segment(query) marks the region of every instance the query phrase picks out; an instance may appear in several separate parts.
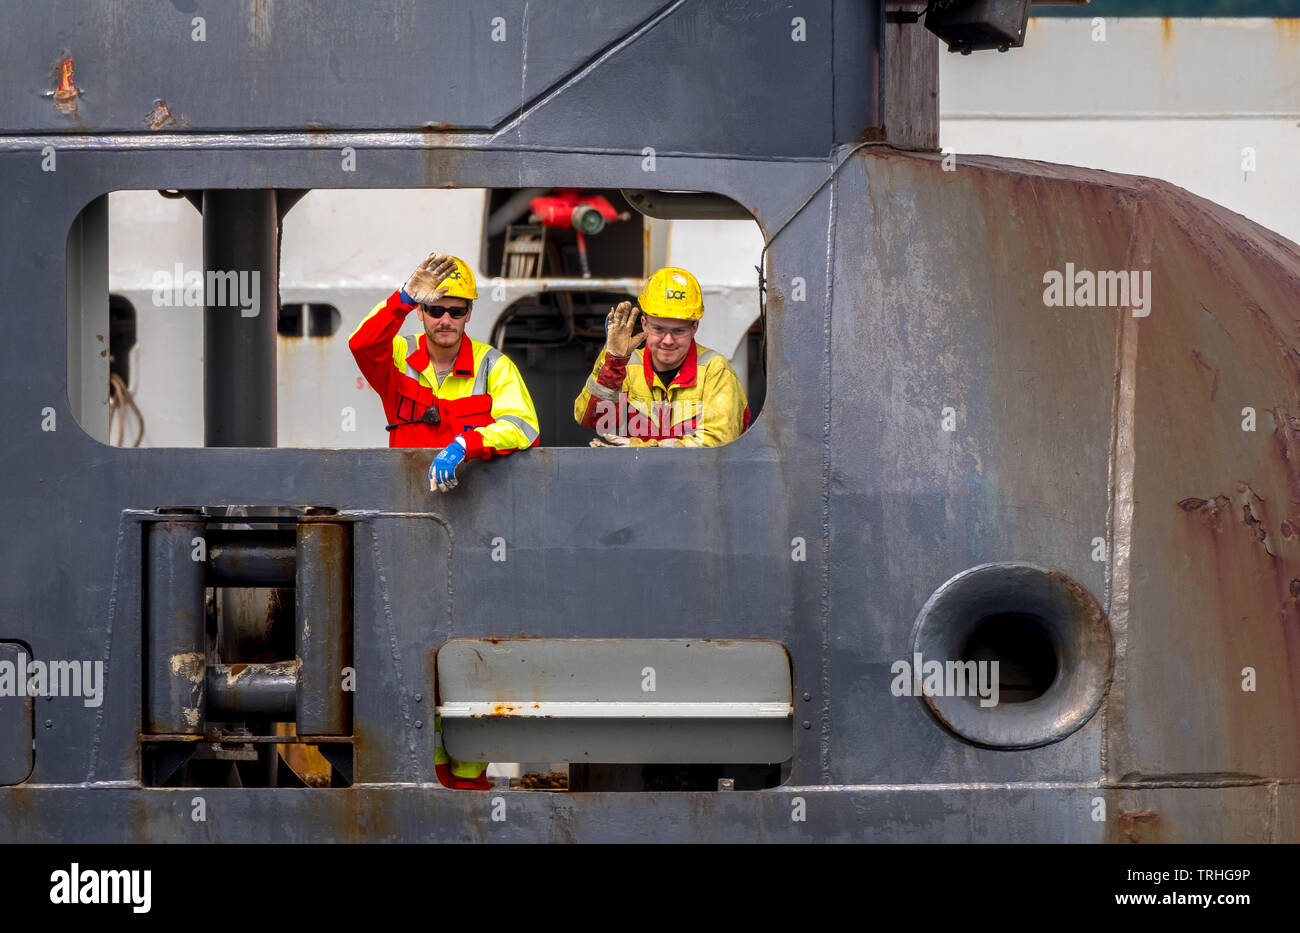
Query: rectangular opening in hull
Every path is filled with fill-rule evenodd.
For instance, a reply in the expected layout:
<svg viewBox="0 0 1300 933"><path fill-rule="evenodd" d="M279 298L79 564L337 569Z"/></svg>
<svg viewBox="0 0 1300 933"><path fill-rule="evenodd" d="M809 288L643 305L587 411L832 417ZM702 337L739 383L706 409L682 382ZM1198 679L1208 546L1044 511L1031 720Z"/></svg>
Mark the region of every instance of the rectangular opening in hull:
<svg viewBox="0 0 1300 933"><path fill-rule="evenodd" d="M715 789L719 786L774 785L793 750L791 663L783 646L768 639L519 639L456 639L440 647L437 660L439 714L445 749L452 758L469 761L516 762L541 761L582 765L588 778L592 769L667 766L719 773L705 788L692 778L685 789ZM774 780L748 777L736 782L729 766L738 766L746 775L771 772Z"/></svg>

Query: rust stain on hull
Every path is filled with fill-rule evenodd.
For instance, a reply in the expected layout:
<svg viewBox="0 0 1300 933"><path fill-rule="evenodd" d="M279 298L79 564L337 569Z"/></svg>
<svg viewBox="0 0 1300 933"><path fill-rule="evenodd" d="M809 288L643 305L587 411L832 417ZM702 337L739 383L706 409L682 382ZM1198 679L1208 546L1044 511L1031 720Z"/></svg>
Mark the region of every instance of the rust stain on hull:
<svg viewBox="0 0 1300 933"><path fill-rule="evenodd" d="M75 67L72 57L64 57L56 70L58 85L53 94L55 110L61 113L77 114L77 98L81 96L81 91L77 88L74 78Z"/></svg>
<svg viewBox="0 0 1300 933"><path fill-rule="evenodd" d="M1159 842L1158 833L1161 826L1161 818L1157 812L1150 810L1137 810L1131 811L1120 809L1118 814L1117 823L1118 830L1131 843L1137 844L1143 842Z"/></svg>

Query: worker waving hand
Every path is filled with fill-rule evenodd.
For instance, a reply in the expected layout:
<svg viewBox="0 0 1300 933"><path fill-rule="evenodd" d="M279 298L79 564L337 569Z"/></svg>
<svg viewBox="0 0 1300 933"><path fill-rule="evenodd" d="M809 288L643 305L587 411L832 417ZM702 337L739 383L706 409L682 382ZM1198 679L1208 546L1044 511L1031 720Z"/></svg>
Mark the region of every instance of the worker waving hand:
<svg viewBox="0 0 1300 933"><path fill-rule="evenodd" d="M391 447L443 447L429 468L430 488L446 492L458 485L457 471L467 459L483 459L538 445L539 421L521 374L510 359L490 345L472 340L464 333L477 295L475 279L467 264L451 255L430 255L411 275L404 286L374 308L351 335L348 343L364 376L383 401ZM408 314L417 309L423 332L405 336L398 335Z"/></svg>
<svg viewBox="0 0 1300 933"><path fill-rule="evenodd" d="M590 446L675 446L692 447L717 446L735 439L749 426L749 411L741 383L725 357L695 342L694 336L703 313L702 294L697 280L684 269L669 267L657 271L647 282L636 305L624 301L612 310L606 320L606 344L574 406L575 420L599 433ZM642 323L643 333L632 336L637 322Z"/></svg>

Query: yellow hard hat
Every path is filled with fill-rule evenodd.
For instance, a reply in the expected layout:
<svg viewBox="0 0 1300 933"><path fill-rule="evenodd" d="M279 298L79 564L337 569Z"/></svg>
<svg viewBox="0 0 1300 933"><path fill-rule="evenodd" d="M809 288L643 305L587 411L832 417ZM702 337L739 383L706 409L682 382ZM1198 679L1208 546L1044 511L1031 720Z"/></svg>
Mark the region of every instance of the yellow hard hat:
<svg viewBox="0 0 1300 933"><path fill-rule="evenodd" d="M466 262L456 257L451 257L455 263L455 268L441 284L448 287L444 297L454 297L466 299L471 301L477 299L476 281L472 271Z"/></svg>
<svg viewBox="0 0 1300 933"><path fill-rule="evenodd" d="M701 290L698 282L692 274L681 268L675 267L665 267L655 272L647 282L637 301L641 311L650 316L691 320L699 320L703 314L703 306Z"/></svg>

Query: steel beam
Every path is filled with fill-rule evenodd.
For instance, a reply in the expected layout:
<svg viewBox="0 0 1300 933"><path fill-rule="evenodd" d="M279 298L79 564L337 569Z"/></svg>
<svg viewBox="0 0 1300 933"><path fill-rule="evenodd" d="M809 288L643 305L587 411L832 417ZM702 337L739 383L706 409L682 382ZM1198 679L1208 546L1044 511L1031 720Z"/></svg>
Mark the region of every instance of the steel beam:
<svg viewBox="0 0 1300 933"><path fill-rule="evenodd" d="M296 613L296 654L301 667L298 684L297 729L300 735L344 735L348 728L347 704L342 679L351 654L351 568L348 527L341 523L317 520L307 517L297 526Z"/></svg>
<svg viewBox="0 0 1300 933"><path fill-rule="evenodd" d="M202 732L205 695L205 618L204 597L206 561L194 559L194 539L203 537L204 525L197 510L181 513L177 518L152 524L148 532L148 562L146 574L147 638L146 667L146 733L198 734Z"/></svg>
<svg viewBox="0 0 1300 933"><path fill-rule="evenodd" d="M277 442L276 399L276 370L278 298L278 227L275 189L237 190L208 189L203 197L203 240L205 275L204 349L204 430L206 447L275 447Z"/></svg>

